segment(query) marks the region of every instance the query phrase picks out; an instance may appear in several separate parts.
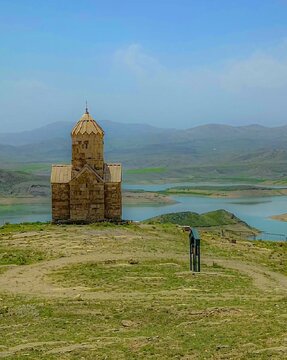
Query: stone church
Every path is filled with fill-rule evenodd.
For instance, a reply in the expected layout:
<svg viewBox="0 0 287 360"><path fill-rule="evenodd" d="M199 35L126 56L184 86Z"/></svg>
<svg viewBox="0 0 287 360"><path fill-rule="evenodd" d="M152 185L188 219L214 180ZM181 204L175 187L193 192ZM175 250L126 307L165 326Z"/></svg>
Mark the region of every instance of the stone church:
<svg viewBox="0 0 287 360"><path fill-rule="evenodd" d="M74 127L71 134L72 140L72 161L71 165L53 165L51 176L52 198L52 216L53 222L93 222L107 220L120 220L122 213L122 204L121 187L122 175L121 164L116 163L110 164L104 162L104 131L91 116L86 107L86 111Z"/></svg>

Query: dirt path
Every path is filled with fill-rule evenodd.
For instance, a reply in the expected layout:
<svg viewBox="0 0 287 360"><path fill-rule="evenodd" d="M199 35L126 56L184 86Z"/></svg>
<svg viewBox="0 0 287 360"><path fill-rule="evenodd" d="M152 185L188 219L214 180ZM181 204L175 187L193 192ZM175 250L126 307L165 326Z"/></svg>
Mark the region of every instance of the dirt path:
<svg viewBox="0 0 287 360"><path fill-rule="evenodd" d="M61 287L57 284L53 284L48 275L54 271L66 266L80 263L112 261L114 260L127 261L136 257L134 253L122 255L121 254L99 253L90 253L85 255L76 255L43 262L31 265L16 266L6 271L0 277L0 291L9 292L15 294L26 294L49 297L68 297L72 298L77 296L80 294L85 298L92 298L111 299L115 297L131 297L131 293L118 293L102 291L90 292L90 288L82 286L65 287ZM158 254L152 255L149 253L145 254L139 254L141 261L159 259L169 257L168 253L160 255ZM138 297L138 293L134 292L133 295Z"/></svg>
<svg viewBox="0 0 287 360"><path fill-rule="evenodd" d="M287 276L270 270L262 266L255 264L251 265L243 262L232 260L220 259L216 259L216 263L224 267L236 270L252 278L255 286L259 289L263 291L270 291L278 293L287 293Z"/></svg>
<svg viewBox="0 0 287 360"><path fill-rule="evenodd" d="M100 291L91 293L90 288L80 286L67 288L61 287L57 284L53 284L48 277L49 274L65 266L80 263L105 261L110 260L130 260L135 254L125 254L125 255L105 253L90 253L85 255L76 255L43 262L31 265L12 267L0 276L0 291L9 292L15 294L27 294L48 297L75 297L80 295L84 298L99 298L103 299L114 298L115 293ZM255 264L251 265L239 261L222 259L216 259L216 263L224 267L236 270L252 278L256 287L264 292L287 293L287 277L279 273L274 272L264 267ZM169 254L151 256L150 253L146 254L141 254L141 260L148 259L159 259L160 257L167 258ZM205 264L211 265L214 259L204 259ZM122 293L117 293L117 297L131 296L131 294ZM136 292L133 296L139 296Z"/></svg>
<svg viewBox="0 0 287 360"><path fill-rule="evenodd" d="M6 271L5 273L0 276L0 291L5 291L17 294L26 294L39 295L51 297L72 297L90 289L83 287L78 287L68 288L58 287L51 282L47 277L47 275L56 270L66 266L81 263L86 263L92 261L94 262L110 260L128 260L133 256L127 256L107 254L98 254L92 253L85 255L78 255L56 259L35 264L19 266Z"/></svg>

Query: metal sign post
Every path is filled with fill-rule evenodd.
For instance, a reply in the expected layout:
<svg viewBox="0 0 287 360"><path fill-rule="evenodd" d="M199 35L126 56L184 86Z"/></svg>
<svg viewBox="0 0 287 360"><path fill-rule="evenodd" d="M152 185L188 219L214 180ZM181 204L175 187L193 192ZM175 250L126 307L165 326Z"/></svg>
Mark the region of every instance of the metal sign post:
<svg viewBox="0 0 287 360"><path fill-rule="evenodd" d="M197 230L193 228L191 228L189 233L190 257L190 271L199 272L200 272L200 238L199 234Z"/></svg>

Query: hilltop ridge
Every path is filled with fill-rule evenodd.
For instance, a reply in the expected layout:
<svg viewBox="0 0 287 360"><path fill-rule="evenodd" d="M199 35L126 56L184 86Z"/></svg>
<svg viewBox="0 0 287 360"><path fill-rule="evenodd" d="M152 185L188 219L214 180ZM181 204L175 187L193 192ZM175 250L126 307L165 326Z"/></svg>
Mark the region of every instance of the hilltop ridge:
<svg viewBox="0 0 287 360"><path fill-rule="evenodd" d="M145 222L150 223L157 223L161 224L168 223L180 225L187 225L193 227L218 227L222 228L229 226L239 229L251 232L255 230L250 227L249 225L237 217L233 214L223 209L219 209L219 210L207 212L207 213L200 214L193 212L188 211L164 214L145 220Z"/></svg>
<svg viewBox="0 0 287 360"><path fill-rule="evenodd" d="M268 128L260 125L234 126L216 124L204 125L183 130L179 129L163 129L143 124L126 124L104 120L98 122L105 131L106 140L105 157L107 161L111 160L123 163L124 169L156 168L160 167L164 170L164 179L192 179L212 178L219 179L240 177L244 178L280 180L287 175L287 126ZM0 154L1 168L17 170L19 163L46 163L48 168L53 163L69 163L71 145L70 134L73 124L69 122L57 122L35 130L18 133L0 134ZM138 176L126 172L125 181L152 180L160 181L163 177L158 171L155 175L150 171Z"/></svg>

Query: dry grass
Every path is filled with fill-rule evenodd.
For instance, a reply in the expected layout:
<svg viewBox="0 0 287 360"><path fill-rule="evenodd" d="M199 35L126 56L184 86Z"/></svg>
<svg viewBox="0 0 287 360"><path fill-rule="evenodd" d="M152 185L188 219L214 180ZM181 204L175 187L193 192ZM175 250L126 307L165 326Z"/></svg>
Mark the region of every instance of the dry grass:
<svg viewBox="0 0 287 360"><path fill-rule="evenodd" d="M194 275L188 271L188 244L187 235L174 225L134 225L120 226L106 225L74 226L56 226L35 224L19 227L11 225L1 229L1 248L25 254L45 254L44 258L29 257L34 260L25 265L11 264L0 267L0 328L1 334L0 357L11 359L193 359L284 359L287 354L286 322L287 304L287 288L286 265L287 244L241 241L232 242L232 234L222 239L214 233L202 231L202 273Z"/></svg>

